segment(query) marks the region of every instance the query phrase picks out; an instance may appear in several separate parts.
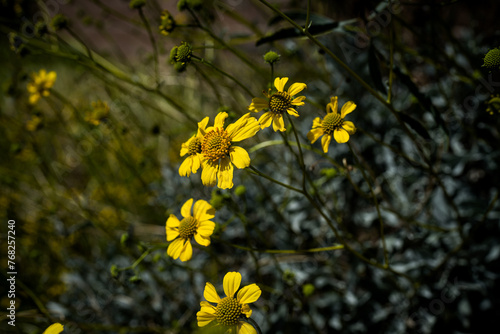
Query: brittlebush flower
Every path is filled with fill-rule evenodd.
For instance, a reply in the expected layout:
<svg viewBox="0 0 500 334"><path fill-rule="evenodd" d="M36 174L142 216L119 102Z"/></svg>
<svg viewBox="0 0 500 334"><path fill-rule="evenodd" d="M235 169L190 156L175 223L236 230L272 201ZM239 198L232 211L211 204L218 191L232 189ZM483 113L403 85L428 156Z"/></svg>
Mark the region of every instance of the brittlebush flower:
<svg viewBox="0 0 500 334"><path fill-rule="evenodd" d="M179 176L187 176L189 177L191 173L196 173L200 167L202 163L203 159L203 155L201 153L202 142L204 133L210 117L205 117L202 121L198 122L198 127L197 134L193 136L187 141L181 145L180 156L188 155L182 163L179 168Z"/></svg>
<svg viewBox="0 0 500 334"><path fill-rule="evenodd" d="M258 119L262 129L263 128L269 127L272 123L274 131L285 131L283 116L285 112L296 117L299 117L299 113L292 107L304 105L305 96L293 97L307 87L305 83L294 83L289 87L288 91L284 91L284 87L288 80L287 76L282 78L277 77L274 82L277 92L273 94L263 92L267 99L259 98L253 98L251 103L248 109L253 112L258 112L264 109L269 109Z"/></svg>
<svg viewBox="0 0 500 334"><path fill-rule="evenodd" d="M250 158L246 150L238 146L232 144L251 137L259 131L260 127L256 119L250 116L250 112L244 115L234 123L230 124L224 130L224 122L228 115L226 112L221 112L215 117L214 126L206 129L202 142L201 150L204 159L202 166L203 169L201 177L203 184L209 186L217 185L221 189L233 188L233 165L239 169L247 168L250 164Z"/></svg>
<svg viewBox="0 0 500 334"><path fill-rule="evenodd" d="M86 113L85 117L85 121L93 125L97 126L104 120L109 116L110 107L109 106L106 102L99 100L95 102L91 102L92 110Z"/></svg>
<svg viewBox="0 0 500 334"><path fill-rule="evenodd" d="M59 323L55 323L51 325L42 333L45 334L57 334L61 333L64 329L63 325L62 325Z"/></svg>
<svg viewBox="0 0 500 334"><path fill-rule="evenodd" d="M215 320L218 325L227 326L237 326L238 330L237 334L255 334L257 333L253 326L246 322L240 320L241 316L251 317L252 311L248 304L257 301L261 294L260 288L255 284L248 285L239 290L235 299L234 295L240 287L242 277L239 272L229 272L224 276L223 283L223 287L226 297L220 298L216 290L212 284L207 281L204 292L204 297L207 301L200 302L201 309L197 314L198 326L202 327L207 325L211 322ZM211 303L217 304L215 307Z"/></svg>
<svg viewBox="0 0 500 334"><path fill-rule="evenodd" d="M53 85L55 81L57 76L56 72L52 71L48 73L43 69L36 73L32 73L32 81L27 84L27 89L30 94L29 101L32 105L33 104L37 103L42 96L46 97L50 95L50 89Z"/></svg>
<svg viewBox="0 0 500 334"><path fill-rule="evenodd" d="M319 138L323 136L321 143L324 153L328 153L328 149L332 136L333 136L338 143L345 143L349 140L350 136L356 132L356 128L352 122L343 120L345 116L350 113L356 108L356 104L351 101L345 103L342 108L340 115L338 112L338 97L331 97L331 102L327 104L326 110L327 114L322 120L318 117L314 119L311 131L307 135L308 139L313 143Z"/></svg>
<svg viewBox="0 0 500 334"><path fill-rule="evenodd" d="M215 217L215 210L207 201L201 200L196 201L193 207L193 197L182 206L181 211L183 218L180 222L175 215L171 214L167 220L166 225L166 237L167 241L172 241L167 250L168 255L175 259L180 258L181 261L187 261L191 259L192 255L192 248L191 241L193 237L199 245L206 246L210 245L210 238L215 227L215 223L209 220ZM192 208L193 214L190 213Z"/></svg>

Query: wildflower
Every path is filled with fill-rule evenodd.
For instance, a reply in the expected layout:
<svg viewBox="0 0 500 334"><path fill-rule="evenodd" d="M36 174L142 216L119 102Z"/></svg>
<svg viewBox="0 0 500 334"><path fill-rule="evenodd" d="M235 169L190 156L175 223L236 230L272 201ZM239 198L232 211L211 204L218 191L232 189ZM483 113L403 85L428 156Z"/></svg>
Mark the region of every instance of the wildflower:
<svg viewBox="0 0 500 334"><path fill-rule="evenodd" d="M33 132L39 129L42 125L43 118L38 114L39 115L35 114L26 122L26 130L32 132Z"/></svg>
<svg viewBox="0 0 500 334"><path fill-rule="evenodd" d="M28 92L31 94L29 98L29 103L33 104L37 103L39 99L43 96L50 96L50 89L53 85L57 77L56 72L52 71L48 73L43 69L38 73L32 73L32 81L28 83L27 88Z"/></svg>
<svg viewBox="0 0 500 334"><path fill-rule="evenodd" d="M490 115L494 115L495 111L496 112L500 113L500 95L498 94L496 95L491 95L489 100L485 103L487 103L487 107L486 110Z"/></svg>
<svg viewBox="0 0 500 334"><path fill-rule="evenodd" d="M319 137L323 136L321 143L324 151L326 154L328 151L328 147L333 136L338 143L346 143L349 139L349 135L355 133L356 129L353 123L349 121L345 121L344 117L355 109L357 105L350 101L344 104L339 115L338 110L338 97L331 97L331 102L327 104L326 110L327 114L322 120L318 117L313 120L313 125L311 130L307 135L308 138L313 144Z"/></svg>
<svg viewBox="0 0 500 334"><path fill-rule="evenodd" d="M172 241L167 250L168 255L175 259L180 258L181 261L187 261L191 259L192 253L191 239L194 237L197 243L203 246L210 245L210 237L215 227L215 223L209 220L215 217L215 209L207 202L203 200L199 200L193 205L193 198L191 198L181 207L181 215L184 217L180 222L175 215L171 214L167 220L166 225L166 237L167 241ZM193 210L193 216L191 213Z"/></svg>
<svg viewBox="0 0 500 334"><path fill-rule="evenodd" d="M201 309L197 314L198 326L203 327L216 319L218 325L227 326L237 326L239 334L256 333L254 327L248 323L240 320L241 316L251 317L252 311L248 304L257 301L261 294L260 288L255 284L248 285L239 290L235 299L234 295L239 288L242 278L240 272L229 272L224 276L223 283L223 287L226 297L220 298L214 287L211 283L207 282L204 291L204 296L207 301L200 302ZM217 304L215 307L211 303Z"/></svg>
<svg viewBox="0 0 500 334"><path fill-rule="evenodd" d="M228 115L226 112L221 112L216 116L213 127L206 128L201 148L204 159L202 167L203 169L201 177L203 184L209 186L214 186L216 183L219 188L225 189L233 187L233 165L240 169L247 168L250 164L250 159L246 150L238 146L234 146L233 143L249 138L256 134L259 130L259 125L256 119L250 116L250 112L244 115L234 123L229 125L224 130L224 122Z"/></svg>
<svg viewBox="0 0 500 334"><path fill-rule="evenodd" d="M179 167L179 176L190 176L191 172L196 173L202 163L203 157L201 151L203 136L206 127L210 117L205 117L202 121L198 123L198 129L197 134L193 136L187 141L181 145L180 155L181 157L188 154L188 156Z"/></svg>
<svg viewBox="0 0 500 334"><path fill-rule="evenodd" d="M188 63L190 63L192 55L192 47L189 43L185 42L181 42L181 45L177 46L174 46L171 50L169 59L171 64L173 64L175 69L179 72L183 72L186 68Z"/></svg>
<svg viewBox="0 0 500 334"><path fill-rule="evenodd" d="M163 10L160 17L161 19L161 23L159 27L160 33L166 36L167 35L173 31L176 25L176 24L172 16L168 10Z"/></svg>
<svg viewBox="0 0 500 334"><path fill-rule="evenodd" d="M64 329L63 325L62 325L59 323L54 323L46 329L43 333L44 334L57 334L61 333Z"/></svg>
<svg viewBox="0 0 500 334"><path fill-rule="evenodd" d="M495 48L490 50L486 53L482 67L486 67L491 69L494 68L500 68L500 50L499 48Z"/></svg>
<svg viewBox="0 0 500 334"><path fill-rule="evenodd" d="M283 117L283 113L287 112L291 115L298 117L299 115L293 106L300 106L304 105L305 96L300 96L293 99L291 98L307 87L305 83L295 83L290 86L287 92L284 91L284 87L289 78L285 77L281 78L277 77L274 82L277 92L271 95L270 92L263 94L269 99L257 98L253 98L252 102L248 108L250 111L257 112L263 109L270 109L259 118L259 123L262 128L269 127L272 121L274 131L285 131Z"/></svg>
<svg viewBox="0 0 500 334"><path fill-rule="evenodd" d="M108 117L110 108L107 103L99 100L91 103L92 109L91 111L87 113L85 117L85 121L92 124L96 126L100 124L101 122L102 121Z"/></svg>

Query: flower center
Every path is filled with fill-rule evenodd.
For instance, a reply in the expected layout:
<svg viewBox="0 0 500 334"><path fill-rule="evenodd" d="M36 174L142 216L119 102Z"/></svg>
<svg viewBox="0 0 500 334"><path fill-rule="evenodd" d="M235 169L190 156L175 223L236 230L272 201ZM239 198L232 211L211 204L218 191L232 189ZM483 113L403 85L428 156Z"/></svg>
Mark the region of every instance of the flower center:
<svg viewBox="0 0 500 334"><path fill-rule="evenodd" d="M291 106L291 96L286 92L277 92L270 97L269 105L269 109L273 112L275 113L282 114L288 110Z"/></svg>
<svg viewBox="0 0 500 334"><path fill-rule="evenodd" d="M201 153L202 145L200 139L196 137L190 143L188 149L188 154L191 155L197 155L195 154Z"/></svg>
<svg viewBox="0 0 500 334"><path fill-rule="evenodd" d="M228 133L224 129L220 128L217 128L205 134L203 141L201 145L201 150L204 157L213 161L216 161L228 155L231 144Z"/></svg>
<svg viewBox="0 0 500 334"><path fill-rule="evenodd" d="M191 239L194 235L196 233L197 227L197 220L193 217L185 217L180 223L179 228L179 232L180 238L187 239Z"/></svg>
<svg viewBox="0 0 500 334"><path fill-rule="evenodd" d="M332 135L335 129L336 129L342 126L343 120L339 114L337 113L328 113L324 118L322 124L323 129L326 134Z"/></svg>
<svg viewBox="0 0 500 334"><path fill-rule="evenodd" d="M216 312L215 314L218 322L226 326L230 325L234 325L238 323L238 319L242 313L241 310L241 305L235 298L229 297L224 297L218 304L216 308Z"/></svg>

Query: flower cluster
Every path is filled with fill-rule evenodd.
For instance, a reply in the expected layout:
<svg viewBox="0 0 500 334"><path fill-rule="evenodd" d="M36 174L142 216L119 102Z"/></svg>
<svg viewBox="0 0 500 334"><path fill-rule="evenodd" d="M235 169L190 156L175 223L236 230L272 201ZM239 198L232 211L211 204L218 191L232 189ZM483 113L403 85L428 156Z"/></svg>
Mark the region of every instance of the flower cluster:
<svg viewBox="0 0 500 334"><path fill-rule="evenodd" d="M233 179L234 168L243 169L250 166L250 156L244 148L234 144L256 135L262 129L272 126L274 131L284 132L286 129L283 115L287 114L296 117L300 116L295 108L305 105L306 96L296 96L307 87L305 83L294 83L285 91L288 77L274 79L275 91L264 92L265 98L253 98L248 108L250 112L243 115L233 123L224 126L229 113L222 111L216 115L213 125L209 126L209 117L203 118L198 124L197 132L181 145L180 156L185 158L179 168L179 175L189 177L201 168L201 182L207 186L217 186L222 189L229 189L234 186ZM213 322L217 325L236 329L239 334L257 334L249 318L253 312L247 304L257 301L261 294L260 288L255 284L248 285L238 291L241 281L241 274L237 272L229 272L224 276L223 287L226 297L221 298L212 284L207 281L203 297L207 300L200 303L201 310L197 313L198 324L201 328ZM210 220L215 217L215 209L207 201L199 200L193 205L192 197L181 208L182 221L174 215L170 215L166 223L166 239L171 242L166 253L173 258L187 261L191 259L193 252L191 242L193 238L201 246L210 246L210 236L214 233L215 223ZM346 102L338 114L338 97L332 97L326 108L326 114L322 119L318 117L314 119L312 128L307 135L312 144L321 137L322 150L327 153L332 137L339 143L346 143L356 130L352 122L343 119L357 107L352 101ZM171 62L185 64L191 60L191 50L190 44L184 43L171 51ZM261 111L265 111L258 120L250 115Z"/></svg>
<svg viewBox="0 0 500 334"><path fill-rule="evenodd" d="M56 72L52 71L48 73L43 69L36 73L32 73L32 80L27 84L27 89L30 94L29 101L32 105L33 104L37 103L42 96L46 97L50 95L50 89L54 84L57 76Z"/></svg>

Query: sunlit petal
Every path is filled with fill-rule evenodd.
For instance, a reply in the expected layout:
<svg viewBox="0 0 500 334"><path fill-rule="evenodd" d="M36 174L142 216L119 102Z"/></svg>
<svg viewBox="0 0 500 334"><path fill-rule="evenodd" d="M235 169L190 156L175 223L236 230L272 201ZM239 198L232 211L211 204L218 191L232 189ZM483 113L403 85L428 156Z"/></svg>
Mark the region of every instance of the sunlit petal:
<svg viewBox="0 0 500 334"><path fill-rule="evenodd" d="M338 109L338 97L336 96L332 97L330 103L327 104L326 109L327 113L332 113L330 112L336 113Z"/></svg>
<svg viewBox="0 0 500 334"><path fill-rule="evenodd" d="M326 134L322 137L321 142L321 143L323 150L324 153L327 153L328 151L332 136L327 134Z"/></svg>
<svg viewBox="0 0 500 334"><path fill-rule="evenodd" d="M204 291L204 297L208 302L215 303L219 303L221 299L217 293L214 286L209 282L207 282Z"/></svg>
<svg viewBox="0 0 500 334"><path fill-rule="evenodd" d="M349 139L349 134L346 130L342 129L335 129L334 133L334 137L337 142L340 143L346 143Z"/></svg>
<svg viewBox="0 0 500 334"><path fill-rule="evenodd" d="M299 93L307 87L305 83L295 83L291 85L288 90L288 94L291 96L293 96Z"/></svg>
<svg viewBox="0 0 500 334"><path fill-rule="evenodd" d="M229 189L233 187L233 173L234 169L230 159L228 158L222 158L221 161L218 176L218 187L222 189Z"/></svg>
<svg viewBox="0 0 500 334"><path fill-rule="evenodd" d="M237 295L237 300L242 304L248 304L257 301L261 294L261 290L256 284L252 284L247 286L246 286L239 291Z"/></svg>
<svg viewBox="0 0 500 334"><path fill-rule="evenodd" d="M274 112L269 111L267 112L266 112L260 117L258 122L259 122L261 129L263 129L270 126L273 119Z"/></svg>
<svg viewBox="0 0 500 334"><path fill-rule="evenodd" d="M285 87L287 80L288 82L288 77L284 77L280 79L278 76L276 79L275 77L274 85L279 92L285 91L284 90L284 85Z"/></svg>
<svg viewBox="0 0 500 334"><path fill-rule="evenodd" d="M216 117L214 123L214 127L217 128L223 128L225 119L229 116L228 115L226 112L220 112Z"/></svg>
<svg viewBox="0 0 500 334"><path fill-rule="evenodd" d="M244 149L240 147L236 146L232 146L229 151L231 161L237 168L242 169L248 167L250 164L250 158L247 151Z"/></svg>
<svg viewBox="0 0 500 334"><path fill-rule="evenodd" d="M191 242L188 240L186 240L180 254L180 260L184 262L190 260L192 257L192 252L193 254Z"/></svg>
<svg viewBox="0 0 500 334"><path fill-rule="evenodd" d="M238 334L257 334L257 332L255 328L250 324L246 322L240 321L238 325L239 329L238 330Z"/></svg>
<svg viewBox="0 0 500 334"><path fill-rule="evenodd" d="M354 102L350 101L347 101L343 106L341 110L341 118L343 118L348 114L352 112L356 107L356 105Z"/></svg>
<svg viewBox="0 0 500 334"><path fill-rule="evenodd" d="M64 329L63 325L59 323L55 323L51 325L42 333L45 334L57 334L61 333Z"/></svg>
<svg viewBox="0 0 500 334"><path fill-rule="evenodd" d="M191 214L191 210L193 203L193 197L185 202L181 208L181 214L184 218L193 216Z"/></svg>
<svg viewBox="0 0 500 334"><path fill-rule="evenodd" d="M223 286L225 294L229 297L233 297L235 292L237 291L240 285L242 278L241 274L238 272L228 272L224 277L223 282Z"/></svg>
<svg viewBox="0 0 500 334"><path fill-rule="evenodd" d="M203 168L201 176L202 182L205 186L215 186L217 182L217 173L219 168L218 163L218 162L209 161L205 161L203 165Z"/></svg>

